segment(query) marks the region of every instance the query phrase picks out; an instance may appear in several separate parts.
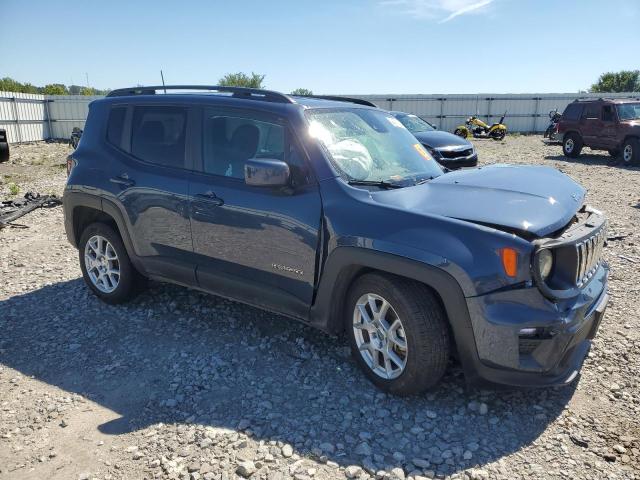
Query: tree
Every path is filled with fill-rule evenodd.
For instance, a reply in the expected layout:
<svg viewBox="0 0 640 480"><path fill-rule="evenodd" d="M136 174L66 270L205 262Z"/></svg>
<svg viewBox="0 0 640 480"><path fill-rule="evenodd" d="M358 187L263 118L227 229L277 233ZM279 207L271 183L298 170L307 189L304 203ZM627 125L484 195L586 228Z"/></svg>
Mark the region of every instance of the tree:
<svg viewBox="0 0 640 480"><path fill-rule="evenodd" d="M42 88L42 94L49 95L67 95L69 94L68 90L66 86L62 84L49 84Z"/></svg>
<svg viewBox="0 0 640 480"><path fill-rule="evenodd" d="M606 92L633 92L640 91L640 70L630 71L608 72L601 75L596 83L591 86L590 91L595 93Z"/></svg>
<svg viewBox="0 0 640 480"><path fill-rule="evenodd" d="M291 92L291 95L308 96L312 96L313 94L314 93L310 90L305 88L297 88Z"/></svg>
<svg viewBox="0 0 640 480"><path fill-rule="evenodd" d="M224 76L218 81L218 85L223 86L231 86L255 88L263 88L263 83L265 76L252 72L250 76L242 72L238 72L236 73L231 73Z"/></svg>

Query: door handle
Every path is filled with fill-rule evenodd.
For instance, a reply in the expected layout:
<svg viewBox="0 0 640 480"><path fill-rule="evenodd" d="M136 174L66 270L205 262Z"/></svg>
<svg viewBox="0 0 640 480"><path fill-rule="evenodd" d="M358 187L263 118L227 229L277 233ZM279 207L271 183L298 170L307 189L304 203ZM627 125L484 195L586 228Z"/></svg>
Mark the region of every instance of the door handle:
<svg viewBox="0 0 640 480"><path fill-rule="evenodd" d="M125 187L131 187L135 185L135 181L130 179L129 180L128 174L124 173L120 175L112 178L110 178L110 182L121 185Z"/></svg>
<svg viewBox="0 0 640 480"><path fill-rule="evenodd" d="M217 197L215 193L211 191L208 191L204 193L199 193L195 195L198 198L205 199L212 204L216 206L222 206L224 203L223 199Z"/></svg>

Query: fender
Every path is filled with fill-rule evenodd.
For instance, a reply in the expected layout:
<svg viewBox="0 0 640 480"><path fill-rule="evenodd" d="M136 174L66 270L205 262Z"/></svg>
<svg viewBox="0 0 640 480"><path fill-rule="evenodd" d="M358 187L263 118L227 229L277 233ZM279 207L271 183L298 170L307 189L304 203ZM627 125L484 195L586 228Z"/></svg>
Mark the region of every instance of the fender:
<svg viewBox="0 0 640 480"><path fill-rule="evenodd" d="M309 321L311 325L333 334L339 334L344 329L344 302L349 286L355 278L366 271L377 270L416 280L430 287L439 295L448 318L458 351L459 358L468 377L476 369L472 367L479 361L467 303L461 287L454 277L440 268L403 257L357 247L337 247L330 255L326 262L314 302L310 309Z"/></svg>
<svg viewBox="0 0 640 480"><path fill-rule="evenodd" d="M107 214L113 218L116 223L128 255L131 261L137 270L143 274L148 275L148 272L147 272L135 251L133 243L129 233L128 224L126 221L124 216L119 208L114 203L109 200L102 198L101 200L102 210Z"/></svg>

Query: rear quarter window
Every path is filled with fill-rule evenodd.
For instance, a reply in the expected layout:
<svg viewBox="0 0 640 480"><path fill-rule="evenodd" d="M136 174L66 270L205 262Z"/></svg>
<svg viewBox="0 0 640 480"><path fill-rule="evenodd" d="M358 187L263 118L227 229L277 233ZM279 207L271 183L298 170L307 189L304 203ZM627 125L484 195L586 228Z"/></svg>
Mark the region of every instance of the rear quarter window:
<svg viewBox="0 0 640 480"><path fill-rule="evenodd" d="M119 148L122 148L124 125L127 107L115 107L110 110L107 126L107 142Z"/></svg>
<svg viewBox="0 0 640 480"><path fill-rule="evenodd" d="M576 120L580 118L583 109L583 105L577 104L569 104L566 108L562 115L563 119L568 120Z"/></svg>

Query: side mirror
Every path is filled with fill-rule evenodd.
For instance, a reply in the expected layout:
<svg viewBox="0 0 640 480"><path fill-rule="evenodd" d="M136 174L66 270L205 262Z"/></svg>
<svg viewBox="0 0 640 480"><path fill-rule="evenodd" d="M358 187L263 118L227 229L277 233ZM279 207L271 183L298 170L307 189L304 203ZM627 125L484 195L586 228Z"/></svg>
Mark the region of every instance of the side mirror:
<svg viewBox="0 0 640 480"><path fill-rule="evenodd" d="M289 185L290 173L289 166L283 161L275 159L261 159L254 158L247 161L244 166L245 176L245 182L247 185L267 187L278 187Z"/></svg>

